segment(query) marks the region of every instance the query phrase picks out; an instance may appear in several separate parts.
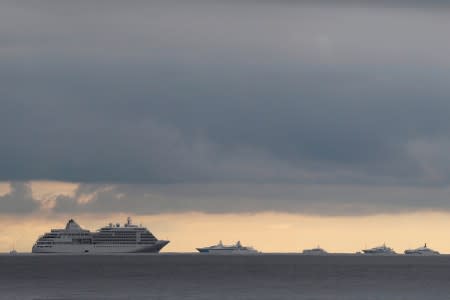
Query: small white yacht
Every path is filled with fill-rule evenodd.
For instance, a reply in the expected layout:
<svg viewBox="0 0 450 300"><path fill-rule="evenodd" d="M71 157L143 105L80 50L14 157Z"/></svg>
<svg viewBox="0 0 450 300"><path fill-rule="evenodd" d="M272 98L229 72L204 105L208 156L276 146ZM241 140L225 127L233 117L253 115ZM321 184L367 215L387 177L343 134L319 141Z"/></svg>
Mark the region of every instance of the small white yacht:
<svg viewBox="0 0 450 300"><path fill-rule="evenodd" d="M421 247L414 249L408 249L404 251L405 254L410 255L439 255L440 253L427 247L427 246L426 242L423 247Z"/></svg>
<svg viewBox="0 0 450 300"><path fill-rule="evenodd" d="M197 249L200 253L219 254L254 254L259 253L257 250L252 247L248 246L243 246L239 241L234 245L223 245L222 241L221 241L216 245L215 245L207 247L197 248Z"/></svg>
<svg viewBox="0 0 450 300"><path fill-rule="evenodd" d="M328 252L318 246L318 247L310 249L304 249L302 253L304 255L324 255L328 254Z"/></svg>
<svg viewBox="0 0 450 300"><path fill-rule="evenodd" d="M366 249L362 250L364 254L381 255L389 255L396 254L396 253L392 248L388 247L384 244L382 246L374 247L375 248Z"/></svg>

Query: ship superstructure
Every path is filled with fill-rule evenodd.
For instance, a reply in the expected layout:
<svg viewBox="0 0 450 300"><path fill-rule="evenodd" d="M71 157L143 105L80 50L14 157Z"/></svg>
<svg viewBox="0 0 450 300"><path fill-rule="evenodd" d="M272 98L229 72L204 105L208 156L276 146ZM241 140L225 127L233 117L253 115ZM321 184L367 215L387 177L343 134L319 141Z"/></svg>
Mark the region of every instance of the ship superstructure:
<svg viewBox="0 0 450 300"><path fill-rule="evenodd" d="M98 231L94 232L81 228L73 219L69 220L64 229L53 229L39 238L32 249L32 253L119 253L158 252L170 241L162 240L158 240L147 228L132 224L131 219L127 218L127 223L123 225L110 223L109 225L101 228Z"/></svg>

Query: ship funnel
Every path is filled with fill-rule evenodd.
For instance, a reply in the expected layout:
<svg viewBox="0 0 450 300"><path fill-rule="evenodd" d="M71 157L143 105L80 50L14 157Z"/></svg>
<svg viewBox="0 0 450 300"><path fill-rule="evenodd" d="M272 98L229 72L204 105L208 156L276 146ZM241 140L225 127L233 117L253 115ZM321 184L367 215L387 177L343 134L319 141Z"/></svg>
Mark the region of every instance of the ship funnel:
<svg viewBox="0 0 450 300"><path fill-rule="evenodd" d="M68 230L81 230L81 227L72 219L70 219L66 225L65 229Z"/></svg>

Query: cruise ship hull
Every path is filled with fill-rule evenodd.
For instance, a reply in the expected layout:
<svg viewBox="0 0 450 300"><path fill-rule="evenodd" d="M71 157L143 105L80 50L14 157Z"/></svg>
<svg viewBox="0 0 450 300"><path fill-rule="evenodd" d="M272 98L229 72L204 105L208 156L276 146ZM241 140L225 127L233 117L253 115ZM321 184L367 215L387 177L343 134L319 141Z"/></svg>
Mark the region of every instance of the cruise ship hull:
<svg viewBox="0 0 450 300"><path fill-rule="evenodd" d="M102 245L96 244L75 245L73 244L53 245L49 247L40 247L34 246L32 249L32 253L50 253L73 254L80 254L89 253L93 254L124 253L158 253L163 247L169 243L169 241L159 240L154 244L150 245L134 244L114 245L106 244Z"/></svg>

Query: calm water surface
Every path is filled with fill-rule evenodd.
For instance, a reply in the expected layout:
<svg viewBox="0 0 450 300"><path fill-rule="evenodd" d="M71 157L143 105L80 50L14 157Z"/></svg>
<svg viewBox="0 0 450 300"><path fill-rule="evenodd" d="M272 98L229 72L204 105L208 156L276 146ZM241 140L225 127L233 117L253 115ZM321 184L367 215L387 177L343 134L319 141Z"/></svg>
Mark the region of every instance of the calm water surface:
<svg viewBox="0 0 450 300"><path fill-rule="evenodd" d="M0 255L0 299L59 299L232 299L411 299L450 299L450 256L422 257L389 256L385 257L349 256L316 256L288 255L216 256L193 254L174 254L152 255L141 254L139 255L88 255L80 256L58 255Z"/></svg>

